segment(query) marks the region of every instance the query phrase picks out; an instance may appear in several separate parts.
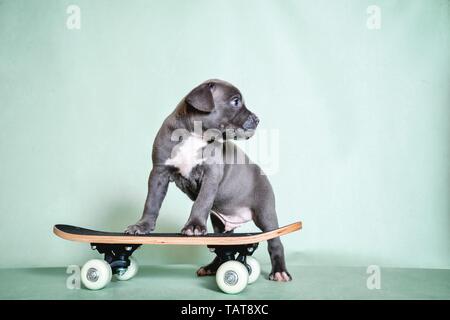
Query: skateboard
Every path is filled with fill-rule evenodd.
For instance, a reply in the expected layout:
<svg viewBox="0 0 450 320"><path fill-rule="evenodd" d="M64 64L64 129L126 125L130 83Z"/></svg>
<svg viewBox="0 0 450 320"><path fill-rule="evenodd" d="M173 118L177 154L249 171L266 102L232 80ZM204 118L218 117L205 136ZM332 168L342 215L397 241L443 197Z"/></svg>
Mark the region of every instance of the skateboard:
<svg viewBox="0 0 450 320"><path fill-rule="evenodd" d="M159 245L205 245L218 256L221 263L216 273L216 281L219 288L225 293L236 294L245 289L247 285L256 281L260 274L261 269L258 261L252 255L258 247L259 242L268 240L288 234L301 229L303 223L297 222L280 228L266 232L248 233L231 233L225 234L211 233L201 236L186 236L179 233L152 233L148 235L130 235L123 233L97 231L74 226L60 224L54 225L53 232L58 236L67 240L90 243L92 249L104 255L104 259L92 259L85 263L81 270L81 281L86 288L96 290L104 288L111 280L113 275L119 280L123 281L128 280L135 276L138 271L138 263L132 256L133 252L141 246L146 244Z"/></svg>

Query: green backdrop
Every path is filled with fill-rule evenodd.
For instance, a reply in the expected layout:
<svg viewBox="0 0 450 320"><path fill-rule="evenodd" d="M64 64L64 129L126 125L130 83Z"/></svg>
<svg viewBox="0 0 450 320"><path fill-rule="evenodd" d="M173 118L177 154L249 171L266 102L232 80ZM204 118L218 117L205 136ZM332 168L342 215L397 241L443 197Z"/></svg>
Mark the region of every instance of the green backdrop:
<svg viewBox="0 0 450 320"><path fill-rule="evenodd" d="M52 224L65 223L107 230L122 230L140 217L146 193L152 142L161 122L191 88L208 78L220 78L232 82L243 91L248 106L261 118L261 130L279 130L279 169L269 177L274 187L280 224L303 220L305 230L283 238L289 263L348 265L369 265L444 268L450 267L449 228L449 1L286 1L177 1L36 1L1 0L0 5L0 196L0 267L31 266L61 266L83 262L93 254L85 245L62 240L52 234ZM211 255L202 247L149 247L137 253L142 263L205 263ZM179 231L187 218L192 203L175 186L171 186L158 221L157 231ZM72 3L81 8L81 30L68 30L66 9ZM381 9L381 26L375 30L367 26L367 7L374 4ZM269 262L265 250L259 250L258 255L264 262Z"/></svg>

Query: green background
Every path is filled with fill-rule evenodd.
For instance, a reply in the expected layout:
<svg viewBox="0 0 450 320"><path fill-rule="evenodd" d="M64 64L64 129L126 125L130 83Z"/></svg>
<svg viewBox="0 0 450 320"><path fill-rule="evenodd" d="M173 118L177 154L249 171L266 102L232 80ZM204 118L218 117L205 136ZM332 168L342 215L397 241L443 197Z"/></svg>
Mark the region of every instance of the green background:
<svg viewBox="0 0 450 320"><path fill-rule="evenodd" d="M241 88L248 105L261 119L260 129L279 130L279 170L269 177L274 187L280 224L303 220L304 230L283 238L288 261L308 265L336 265L450 268L449 227L449 1L444 1L201 1L24 1L2 0L0 6L0 187L0 267L60 266L82 263L94 254L85 245L62 240L52 234L52 224L64 223L108 230L122 230L140 217L144 201L153 139L163 120L190 89L207 78L222 78ZM205 263L211 256L203 247L148 247L136 253L142 264ZM172 185L162 208L156 231L179 231L188 217L191 201ZM372 3L381 7L382 23L380 30L368 30L366 7ZM68 30L66 8L70 3L81 7L81 30ZM264 249L256 254L267 264L268 256ZM250 224L242 230L253 230Z"/></svg>

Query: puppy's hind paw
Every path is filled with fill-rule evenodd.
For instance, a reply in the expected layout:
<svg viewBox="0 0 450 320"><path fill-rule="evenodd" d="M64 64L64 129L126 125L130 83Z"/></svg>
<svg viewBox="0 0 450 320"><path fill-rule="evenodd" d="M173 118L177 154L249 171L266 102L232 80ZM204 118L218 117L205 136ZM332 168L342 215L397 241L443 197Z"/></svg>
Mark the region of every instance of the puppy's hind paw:
<svg viewBox="0 0 450 320"><path fill-rule="evenodd" d="M206 266L198 269L196 273L198 277L207 276L211 276L216 274L216 271L211 269Z"/></svg>

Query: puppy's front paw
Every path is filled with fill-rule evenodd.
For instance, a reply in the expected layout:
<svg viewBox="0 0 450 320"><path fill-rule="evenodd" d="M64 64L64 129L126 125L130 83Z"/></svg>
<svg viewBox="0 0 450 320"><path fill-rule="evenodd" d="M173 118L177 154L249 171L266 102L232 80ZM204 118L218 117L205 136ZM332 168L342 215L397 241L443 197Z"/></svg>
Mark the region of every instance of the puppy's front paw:
<svg viewBox="0 0 450 320"><path fill-rule="evenodd" d="M154 230L154 225L147 222L143 222L139 221L139 222L133 225L128 226L126 230L125 231L126 234L137 235L141 235L148 234L152 231Z"/></svg>
<svg viewBox="0 0 450 320"><path fill-rule="evenodd" d="M285 270L286 271L272 271L269 276L269 280L280 282L287 282L292 280L292 278L290 274Z"/></svg>
<svg viewBox="0 0 450 320"><path fill-rule="evenodd" d="M183 228L181 231L182 235L193 236L205 235L207 232L206 226L207 225L196 222L188 222Z"/></svg>

